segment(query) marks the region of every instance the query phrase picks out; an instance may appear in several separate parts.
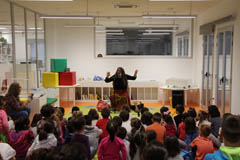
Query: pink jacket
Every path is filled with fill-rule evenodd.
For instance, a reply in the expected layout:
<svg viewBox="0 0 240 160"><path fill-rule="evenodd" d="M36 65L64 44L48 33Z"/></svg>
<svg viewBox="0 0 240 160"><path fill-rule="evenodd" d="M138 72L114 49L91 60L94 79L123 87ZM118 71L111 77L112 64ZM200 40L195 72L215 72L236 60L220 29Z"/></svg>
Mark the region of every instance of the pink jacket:
<svg viewBox="0 0 240 160"><path fill-rule="evenodd" d="M113 142L112 143L109 136L102 139L102 140L99 146L98 151L98 160L126 160L127 158L127 153L125 145L123 140L115 136L115 138Z"/></svg>
<svg viewBox="0 0 240 160"><path fill-rule="evenodd" d="M4 110L0 109L0 133L8 133L9 132L9 128L8 119L6 112Z"/></svg>

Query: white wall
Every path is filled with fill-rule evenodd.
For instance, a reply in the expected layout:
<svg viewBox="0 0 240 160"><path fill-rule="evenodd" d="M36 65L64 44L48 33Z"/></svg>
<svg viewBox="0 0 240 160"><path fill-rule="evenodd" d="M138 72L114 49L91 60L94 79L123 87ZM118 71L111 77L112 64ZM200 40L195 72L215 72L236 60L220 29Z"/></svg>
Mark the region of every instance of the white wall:
<svg viewBox="0 0 240 160"><path fill-rule="evenodd" d="M240 65L240 47L239 43L240 39L240 9L239 11L240 1L238 0L222 0L219 4L214 7L209 9L203 13L199 15L196 22L195 21L195 26L194 49L195 56L194 59L194 65L195 63L194 70L193 69L195 79L198 85L201 86L202 79L201 75L202 67L202 36L199 35L199 29L200 25L205 24L232 14L236 17L235 21L234 22L234 35L233 42L234 40L233 49L232 80L232 107L231 109L232 113L239 114L240 112L240 97L239 99L240 91L240 69L239 71Z"/></svg>
<svg viewBox="0 0 240 160"><path fill-rule="evenodd" d="M174 78L193 79L194 77L194 59L166 58L95 58L94 53L94 28L67 28L63 27L70 22L67 20L47 20L46 22L47 38L46 36L47 44L47 50L48 68L49 66L49 58L68 58L68 65L72 71L77 71L77 76L93 78L94 75L99 75L105 77L107 71L110 71L112 75L118 66L123 66L128 74L133 74L135 69L139 70L138 80L157 80L164 83L167 78L176 77Z"/></svg>

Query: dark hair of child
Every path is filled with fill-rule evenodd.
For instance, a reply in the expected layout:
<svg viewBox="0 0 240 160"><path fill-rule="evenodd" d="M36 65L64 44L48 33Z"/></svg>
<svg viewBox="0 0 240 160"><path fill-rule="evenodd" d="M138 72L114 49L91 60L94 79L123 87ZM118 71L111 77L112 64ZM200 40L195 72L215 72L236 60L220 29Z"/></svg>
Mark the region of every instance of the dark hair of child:
<svg viewBox="0 0 240 160"><path fill-rule="evenodd" d="M184 122L186 118L191 116L188 114L190 113L186 112L184 114L183 112L182 119Z"/></svg>
<svg viewBox="0 0 240 160"><path fill-rule="evenodd" d="M79 111L80 110L79 107L75 106L73 106L71 112L74 113L75 111Z"/></svg>
<svg viewBox="0 0 240 160"><path fill-rule="evenodd" d="M46 160L47 155L49 151L47 148L40 148L35 150L34 150L31 155L32 156L27 157L27 159L25 160Z"/></svg>
<svg viewBox="0 0 240 160"><path fill-rule="evenodd" d="M156 140L157 136L156 132L153 130L150 130L146 131L145 135L146 133L145 137L146 135L146 140L147 144L155 140Z"/></svg>
<svg viewBox="0 0 240 160"><path fill-rule="evenodd" d="M118 132L118 128L119 128L117 123L113 120L109 120L107 124L106 129L109 134L109 135L111 142L113 142L115 138L116 133Z"/></svg>
<svg viewBox="0 0 240 160"><path fill-rule="evenodd" d="M90 109L88 113L88 115L92 117L92 120L98 120L99 119L99 115L97 111L95 110L97 109Z"/></svg>
<svg viewBox="0 0 240 160"><path fill-rule="evenodd" d="M42 115L40 113L36 113L33 118L33 119L31 123L31 127L36 127L38 122L42 119Z"/></svg>
<svg viewBox="0 0 240 160"><path fill-rule="evenodd" d="M200 126L200 136L204 137L208 137L210 135L211 131L211 127L212 126L203 124L201 125Z"/></svg>
<svg viewBox="0 0 240 160"><path fill-rule="evenodd" d="M30 122L28 118L23 116L23 117L18 118L16 121L15 128L16 132L22 131L23 130L27 130L29 128L29 124Z"/></svg>
<svg viewBox="0 0 240 160"><path fill-rule="evenodd" d="M92 120L91 116L87 115L84 116L86 122L86 126L87 125L91 126L92 124Z"/></svg>
<svg viewBox="0 0 240 160"><path fill-rule="evenodd" d="M171 125L175 125L174 124L172 117L169 115L165 115L164 118L164 120L167 124L173 126Z"/></svg>
<svg viewBox="0 0 240 160"><path fill-rule="evenodd" d="M222 130L223 135L224 139L231 143L232 144L237 144L233 146L236 147L240 147L240 118L239 116L235 116L233 115L231 116L230 116L223 121Z"/></svg>
<svg viewBox="0 0 240 160"><path fill-rule="evenodd" d="M141 117L141 119L142 123L148 126L152 124L152 118L153 116L151 112L147 111L146 112L145 111Z"/></svg>
<svg viewBox="0 0 240 160"><path fill-rule="evenodd" d="M168 152L168 156L173 158L173 157L177 156L180 152L180 145L178 139L174 136L168 136L170 137L166 137L166 139L164 141L164 145Z"/></svg>
<svg viewBox="0 0 240 160"><path fill-rule="evenodd" d="M211 118L218 117L220 117L220 113L217 106L213 105L209 105L211 106L208 106L208 112Z"/></svg>
<svg viewBox="0 0 240 160"><path fill-rule="evenodd" d="M143 159L146 160L167 160L168 156L167 150L164 148L163 144L157 141L153 141L147 145L144 149L143 154Z"/></svg>
<svg viewBox="0 0 240 160"><path fill-rule="evenodd" d="M177 105L176 108L177 114L183 114L184 110L184 106L181 105Z"/></svg>
<svg viewBox="0 0 240 160"><path fill-rule="evenodd" d="M87 153L86 147L83 144L79 143L71 143L64 145L61 149L59 154L60 156L61 157L57 160L85 160L89 159L86 157L88 157L86 153Z"/></svg>
<svg viewBox="0 0 240 160"><path fill-rule="evenodd" d="M127 111L129 114L130 112L131 111L129 106L127 105L123 105L122 107L122 111Z"/></svg>
<svg viewBox="0 0 240 160"><path fill-rule="evenodd" d="M169 111L168 107L163 106L162 108L161 106L160 112L163 116L165 111L166 112Z"/></svg>
<svg viewBox="0 0 240 160"><path fill-rule="evenodd" d="M43 117L45 118L49 118L53 115L55 110L54 109L50 104L47 104L43 106L42 107L40 111Z"/></svg>
<svg viewBox="0 0 240 160"><path fill-rule="evenodd" d="M65 109L63 107L59 107L59 108L63 115L65 114Z"/></svg>
<svg viewBox="0 0 240 160"><path fill-rule="evenodd" d="M195 109L191 107L190 107L188 111L188 112L191 117L196 118L197 114Z"/></svg>
<svg viewBox="0 0 240 160"><path fill-rule="evenodd" d="M140 150L140 152L141 154L145 146L146 142L145 136L144 132L136 132L136 133L132 139L131 137L130 144L130 155L131 159L133 159L137 151L137 145Z"/></svg>
<svg viewBox="0 0 240 160"><path fill-rule="evenodd" d="M101 110L101 114L103 118L108 118L110 115L110 109L107 107L106 107Z"/></svg>
<svg viewBox="0 0 240 160"><path fill-rule="evenodd" d="M198 114L199 119L199 123L200 125L202 121L207 120L208 120L208 113L202 110L200 110Z"/></svg>
<svg viewBox="0 0 240 160"><path fill-rule="evenodd" d="M0 108L1 110L4 106L5 101L5 97L4 96L0 96Z"/></svg>
<svg viewBox="0 0 240 160"><path fill-rule="evenodd" d="M119 116L115 116L113 119L118 125L120 128L122 125L122 120Z"/></svg>
<svg viewBox="0 0 240 160"><path fill-rule="evenodd" d="M141 112L141 114L142 116L144 112L149 111L150 110L146 107L143 107L140 112Z"/></svg>
<svg viewBox="0 0 240 160"><path fill-rule="evenodd" d="M75 117L77 118L73 120L73 127L75 132L78 131L80 131L84 129L84 127L86 124L85 118L82 116L77 116L79 117Z"/></svg>
<svg viewBox="0 0 240 160"><path fill-rule="evenodd" d="M121 121L125 122L129 120L129 112L125 111L121 111L119 115L119 117L123 120Z"/></svg>
<svg viewBox="0 0 240 160"><path fill-rule="evenodd" d="M141 120L137 119L133 121L133 127L132 125L131 135L133 136L138 130L142 132L146 131L145 130L142 124Z"/></svg>
<svg viewBox="0 0 240 160"><path fill-rule="evenodd" d="M153 114L153 121L159 123L161 123L162 115L159 113L157 112Z"/></svg>
<svg viewBox="0 0 240 160"><path fill-rule="evenodd" d="M117 132L117 137L122 138L120 139L125 139L125 138L127 134L127 130L123 127L119 127L118 134Z"/></svg>
<svg viewBox="0 0 240 160"><path fill-rule="evenodd" d="M67 129L69 133L74 133L73 120L69 120L67 123Z"/></svg>
<svg viewBox="0 0 240 160"><path fill-rule="evenodd" d="M195 133L197 128L196 129L196 124L194 118L192 117L187 117L185 120L185 128L186 134L192 135L191 134Z"/></svg>
<svg viewBox="0 0 240 160"><path fill-rule="evenodd" d="M46 120L44 123L42 128L40 129L39 134L39 141L46 140L48 138L48 134L51 133L55 132L54 131L54 122L50 120Z"/></svg>

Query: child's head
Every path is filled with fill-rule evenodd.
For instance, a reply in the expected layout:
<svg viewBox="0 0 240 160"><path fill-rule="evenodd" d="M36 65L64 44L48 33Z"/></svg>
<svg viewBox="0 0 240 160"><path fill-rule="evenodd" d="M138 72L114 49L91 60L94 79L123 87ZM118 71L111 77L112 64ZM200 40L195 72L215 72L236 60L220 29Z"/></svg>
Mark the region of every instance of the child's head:
<svg viewBox="0 0 240 160"><path fill-rule="evenodd" d="M190 107L188 111L189 115L190 116L194 118L195 119L197 115L196 110L194 108Z"/></svg>
<svg viewBox="0 0 240 160"><path fill-rule="evenodd" d="M160 110L160 113L163 115L165 115L167 111L168 112L169 111L168 107L163 106Z"/></svg>
<svg viewBox="0 0 240 160"><path fill-rule="evenodd" d="M211 105L209 106L208 107L208 113L211 118L218 117L220 117L220 113L217 106L215 105Z"/></svg>
<svg viewBox="0 0 240 160"><path fill-rule="evenodd" d="M27 157L27 159L25 160L42 160L46 159L46 157L49 151L47 148L41 148L34 150L31 155L32 156Z"/></svg>
<svg viewBox="0 0 240 160"><path fill-rule="evenodd" d="M156 132L153 130L149 130L145 132L145 135L147 144L155 140L156 140L157 136Z"/></svg>
<svg viewBox="0 0 240 160"><path fill-rule="evenodd" d="M142 123L148 126L152 124L152 118L153 116L151 112L147 111L146 112L145 111L141 117L141 119Z"/></svg>
<svg viewBox="0 0 240 160"><path fill-rule="evenodd" d="M46 118L50 118L54 113L54 108L49 104L47 104L43 106L42 107L40 111L43 117Z"/></svg>
<svg viewBox="0 0 240 160"><path fill-rule="evenodd" d="M146 107L143 107L140 112L141 112L141 114L142 116L144 112L149 111L150 110Z"/></svg>
<svg viewBox="0 0 240 160"><path fill-rule="evenodd" d="M174 124L173 119L170 115L165 115L164 117L164 121L169 125L173 125Z"/></svg>
<svg viewBox="0 0 240 160"><path fill-rule="evenodd" d="M111 142L113 142L116 134L118 132L118 128L119 128L117 123L113 120L109 120L107 124L106 129L109 134L109 135Z"/></svg>
<svg viewBox="0 0 240 160"><path fill-rule="evenodd" d="M119 116L115 116L113 119L118 125L120 128L122 125L122 120Z"/></svg>
<svg viewBox="0 0 240 160"><path fill-rule="evenodd" d="M138 118L134 117L133 118L132 117L130 121L131 127L134 127L134 123L136 120L140 120Z"/></svg>
<svg viewBox="0 0 240 160"><path fill-rule="evenodd" d="M63 115L63 117L65 113L65 109L63 107L59 107L59 108Z"/></svg>
<svg viewBox="0 0 240 160"><path fill-rule="evenodd" d="M187 117L185 120L185 128L186 134L190 134L188 135L195 133L196 131L196 123L193 117L189 116L191 117Z"/></svg>
<svg viewBox="0 0 240 160"><path fill-rule="evenodd" d="M117 132L117 137L122 138L120 139L125 139L125 138L127 134L127 130L123 127L119 127L118 134Z"/></svg>
<svg viewBox="0 0 240 160"><path fill-rule="evenodd" d="M183 123L187 117L191 117L190 116L188 112L184 112L186 113L183 113L182 117Z"/></svg>
<svg viewBox="0 0 240 160"><path fill-rule="evenodd" d="M211 127L209 122L209 125L205 124L201 124L199 129L199 133L201 137L208 137L209 136L211 132Z"/></svg>
<svg viewBox="0 0 240 160"><path fill-rule="evenodd" d="M54 131L54 122L51 120L48 120L44 121L44 122L43 126L39 132L39 141L46 140L48 138L48 134L55 132Z"/></svg>
<svg viewBox="0 0 240 160"><path fill-rule="evenodd" d="M208 113L202 110L201 109L198 113L197 119L198 119L200 123L205 120L208 120Z"/></svg>
<svg viewBox="0 0 240 160"><path fill-rule="evenodd" d="M77 118L78 117L82 117L83 115L84 114L80 111L76 111L72 114L72 118L73 120Z"/></svg>
<svg viewBox="0 0 240 160"><path fill-rule="evenodd" d="M91 116L92 120L98 120L99 119L99 115L96 109L90 109L88 113L89 116Z"/></svg>
<svg viewBox="0 0 240 160"><path fill-rule="evenodd" d="M23 117L19 117L16 121L15 128L16 132L19 132L20 131L29 129L29 122L30 124L28 117L27 117L21 116Z"/></svg>
<svg viewBox="0 0 240 160"><path fill-rule="evenodd" d="M129 112L127 111L123 111L121 113L120 111L119 117L123 120L121 121L125 122L129 120Z"/></svg>
<svg viewBox="0 0 240 160"><path fill-rule="evenodd" d="M142 152L146 144L145 133L143 132L136 132L130 142L130 155L132 159L133 159L133 158L135 155L137 151L137 149L140 149L140 153Z"/></svg>
<svg viewBox="0 0 240 160"><path fill-rule="evenodd" d="M143 159L146 160L167 160L168 156L167 150L164 148L163 144L157 141L153 141L147 145L144 149L143 154Z"/></svg>
<svg viewBox="0 0 240 160"><path fill-rule="evenodd" d="M110 109L107 107L106 107L102 109L101 114L103 118L108 118L110 115Z"/></svg>
<svg viewBox="0 0 240 160"><path fill-rule="evenodd" d="M223 135L224 143L226 146L235 147L240 147L240 117L238 116L232 115L234 116L230 116L223 121L222 130Z"/></svg>
<svg viewBox="0 0 240 160"><path fill-rule="evenodd" d="M180 145L178 139L174 136L171 136L167 137L164 141L164 145L168 152L168 156L173 158L173 157L177 156L180 152Z"/></svg>
<svg viewBox="0 0 240 160"><path fill-rule="evenodd" d="M72 119L68 121L67 124L67 129L69 133L74 133L74 131L73 120Z"/></svg>
<svg viewBox="0 0 240 160"><path fill-rule="evenodd" d="M86 122L86 125L91 126L92 124L92 119L89 115L85 115L84 117Z"/></svg>
<svg viewBox="0 0 240 160"><path fill-rule="evenodd" d="M75 106L72 107L72 112L71 110L72 114L75 112L76 112L80 111L79 107Z"/></svg>
<svg viewBox="0 0 240 160"><path fill-rule="evenodd" d="M64 114L62 112L60 108L58 107L59 108L55 108L54 114L56 115L59 121L62 121L63 119Z"/></svg>
<svg viewBox="0 0 240 160"><path fill-rule="evenodd" d="M153 118L153 122L161 123L162 115L160 113L156 112L155 114L154 112Z"/></svg>
<svg viewBox="0 0 240 160"><path fill-rule="evenodd" d="M5 97L4 96L0 96L0 109L6 108L5 107Z"/></svg>
<svg viewBox="0 0 240 160"><path fill-rule="evenodd" d="M129 105L123 105L122 107L122 111L127 111L129 113L131 111Z"/></svg>
<svg viewBox="0 0 240 160"><path fill-rule="evenodd" d="M73 118L73 123L74 131L76 132L83 131L85 127L86 123L85 118L83 116L80 116L76 117L74 120Z"/></svg>
<svg viewBox="0 0 240 160"><path fill-rule="evenodd" d="M40 121L42 119L42 115L40 113L36 113L33 118L32 122L31 123L31 127L36 127L39 120Z"/></svg>
<svg viewBox="0 0 240 160"><path fill-rule="evenodd" d="M184 112L184 106L178 104L176 107L176 112L179 116L179 114L183 114Z"/></svg>
<svg viewBox="0 0 240 160"><path fill-rule="evenodd" d="M65 145L60 149L60 153L58 153L61 157L59 159L55 159L58 160L60 159L65 160L84 160L88 159L86 154L87 152L86 148L83 144L79 143L70 143Z"/></svg>

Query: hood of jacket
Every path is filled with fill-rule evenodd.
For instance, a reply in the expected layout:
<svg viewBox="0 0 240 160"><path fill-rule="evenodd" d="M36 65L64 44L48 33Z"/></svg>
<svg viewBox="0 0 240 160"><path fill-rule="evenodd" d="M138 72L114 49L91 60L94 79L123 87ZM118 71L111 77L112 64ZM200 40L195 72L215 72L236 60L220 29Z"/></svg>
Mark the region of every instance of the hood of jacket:
<svg viewBox="0 0 240 160"><path fill-rule="evenodd" d="M227 156L230 160L240 160L240 147L233 147L225 146L221 146L220 148L221 152Z"/></svg>

